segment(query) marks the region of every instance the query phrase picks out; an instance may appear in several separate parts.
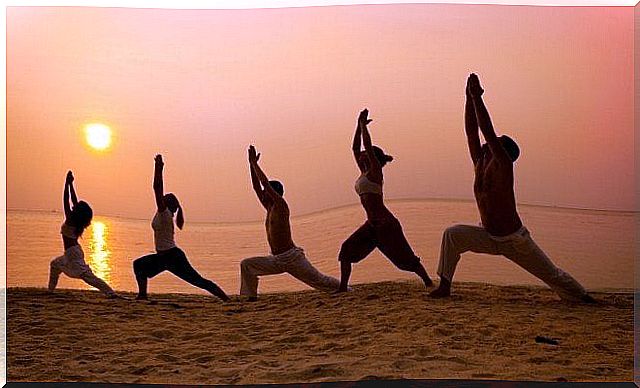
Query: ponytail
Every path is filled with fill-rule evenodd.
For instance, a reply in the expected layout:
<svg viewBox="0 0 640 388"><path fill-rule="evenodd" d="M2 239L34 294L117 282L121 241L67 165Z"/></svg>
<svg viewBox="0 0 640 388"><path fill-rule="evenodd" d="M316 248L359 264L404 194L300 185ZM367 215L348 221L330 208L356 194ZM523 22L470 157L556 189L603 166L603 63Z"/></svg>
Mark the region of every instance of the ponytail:
<svg viewBox="0 0 640 388"><path fill-rule="evenodd" d="M394 158L390 155L385 154L385 153L381 148L377 146L373 146L373 150L377 160L378 160L381 166L385 165L389 162L393 161Z"/></svg>
<svg viewBox="0 0 640 388"><path fill-rule="evenodd" d="M182 229L184 225L184 217L182 207L178 204L177 214L176 219L176 224L180 230L181 229Z"/></svg>

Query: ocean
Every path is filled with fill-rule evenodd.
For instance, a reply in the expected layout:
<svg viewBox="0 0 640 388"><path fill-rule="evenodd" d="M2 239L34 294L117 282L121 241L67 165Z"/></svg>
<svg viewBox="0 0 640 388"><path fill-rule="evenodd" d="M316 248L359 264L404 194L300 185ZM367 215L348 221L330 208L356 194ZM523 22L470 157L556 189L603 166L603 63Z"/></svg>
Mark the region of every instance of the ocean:
<svg viewBox="0 0 640 388"><path fill-rule="evenodd" d="M521 217L537 243L559 267L570 273L589 290L620 289L631 290L634 283L635 213L569 209L521 205L519 209ZM191 223L187 221L183 230L176 229L176 243L184 250L195 269L218 284L229 294L237 294L239 290L239 263L243 258L268 255L269 251L262 221L246 223ZM131 265L134 259L153 252L153 235L149 220L138 220L98 215L80 240L88 264L96 274L117 290L138 291ZM62 213L7 210L7 287L47 287L50 260L62 254L63 250L59 228L64 219ZM479 217L474 202L449 200L388 200L387 204L402 223L406 236L432 278L437 279L436 273L442 232L448 226L458 223L478 225ZM338 252L341 244L365 219L364 210L355 204L292 218L292 230L295 243L304 249L310 261L322 272L339 278ZM504 257L467 253L462 256L454 281L468 281L498 284L543 285L540 281ZM351 284L406 279L418 279L416 275L398 270L376 250L371 256L353 266ZM206 293L165 272L150 280L148 292ZM261 277L259 292L273 292L302 290L308 287L286 274ZM61 275L58 288L91 289L84 282Z"/></svg>

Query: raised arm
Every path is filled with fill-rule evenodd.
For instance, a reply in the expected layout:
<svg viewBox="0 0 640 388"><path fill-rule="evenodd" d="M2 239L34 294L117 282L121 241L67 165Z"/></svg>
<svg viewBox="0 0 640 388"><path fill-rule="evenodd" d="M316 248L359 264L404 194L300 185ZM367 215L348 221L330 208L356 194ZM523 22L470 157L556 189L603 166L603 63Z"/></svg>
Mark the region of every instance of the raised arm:
<svg viewBox="0 0 640 388"><path fill-rule="evenodd" d="M472 73L469 77L470 87L470 92L472 97L479 126L484 138L486 141L493 155L497 160L511 163L509 156L495 133L489 114L482 98L484 91L480 85L477 75Z"/></svg>
<svg viewBox="0 0 640 388"><path fill-rule="evenodd" d="M249 167L252 184L252 186L258 198L261 203L266 209L267 203L264 190L262 188L261 183L258 177L252 164L252 159L255 155L255 160L257 164L258 159L259 161L260 154L255 154L255 148L254 149L252 145L249 149Z"/></svg>
<svg viewBox="0 0 640 388"><path fill-rule="evenodd" d="M467 81L465 108L465 130L469 151L474 166L481 156L481 144L479 136L477 119L474 105L470 90L470 76Z"/></svg>
<svg viewBox="0 0 640 388"><path fill-rule="evenodd" d="M359 120L358 120L354 136L352 148L353 154L356 161L357 163L358 161L361 150L361 137L362 133Z"/></svg>
<svg viewBox="0 0 640 388"><path fill-rule="evenodd" d="M154 172L153 188L158 212L163 212L166 208L163 197L164 196L163 187L163 170L164 164L162 159L162 155L157 154L154 159L155 163Z"/></svg>
<svg viewBox="0 0 640 388"><path fill-rule="evenodd" d="M281 199L281 197L271 186L267 177L258 164L259 157L253 145L249 146L249 161L253 171L264 189L263 192L266 196L273 200Z"/></svg>
<svg viewBox="0 0 640 388"><path fill-rule="evenodd" d="M65 217L68 218L70 215L71 211L71 207L69 201L69 194L70 188L74 179L71 171L69 171L66 176L63 197L63 208L65 213Z"/></svg>
<svg viewBox="0 0 640 388"><path fill-rule="evenodd" d="M358 121L360 129L362 132L362 139L365 151L369 161L369 173L374 174L368 178L372 178L378 180L382 180L382 168L380 163L376 157L374 151L370 134L368 130L367 126L372 120L368 118L368 110L364 109L360 114Z"/></svg>

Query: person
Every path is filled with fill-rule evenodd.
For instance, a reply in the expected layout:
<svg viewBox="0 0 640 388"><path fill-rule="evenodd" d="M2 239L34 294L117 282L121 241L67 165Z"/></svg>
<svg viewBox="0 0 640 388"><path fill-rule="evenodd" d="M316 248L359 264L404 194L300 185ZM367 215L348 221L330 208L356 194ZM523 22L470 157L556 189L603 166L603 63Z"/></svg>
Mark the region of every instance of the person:
<svg viewBox="0 0 640 388"><path fill-rule="evenodd" d="M252 144L248 151L248 155L252 185L259 201L267 211L265 226L268 241L271 251L271 255L244 259L241 263L241 282L240 295L248 297L249 302L257 300L258 278L260 276L287 273L306 284L316 289L329 292L336 291L339 285L339 281L332 277L320 273L306 257L303 249L295 245L292 239L290 221L290 212L287 202L283 197L284 188L281 182L274 180L269 180L258 164L259 155Z"/></svg>
<svg viewBox="0 0 640 388"><path fill-rule="evenodd" d="M63 205L65 216L65 220L61 227L61 231L64 250L64 254L51 261L50 266L50 272L48 288L50 292L54 291L57 285L59 278L62 273L72 278L80 279L104 293L109 298L120 298L108 284L103 280L97 277L86 263L84 259L84 253L77 239L82 235L84 231L91 223L93 215L92 209L86 201L78 201L73 183L74 179L72 171L68 171L66 177L63 198Z"/></svg>
<svg viewBox="0 0 640 388"><path fill-rule="evenodd" d="M427 288L434 285L420 261L413 251L404 235L402 227L398 220L384 204L382 187L383 183L383 175L382 168L393 159L380 148L372 145L372 141L367 126L372 120L368 118L368 110L364 109L360 114L358 120L352 148L356 163L361 173L355 184L355 190L366 213L367 219L342 245L338 257L341 268L341 280L339 292L347 291L353 263L359 262L368 256L376 247L399 269L417 274L422 280ZM364 143L364 151L361 150L361 142Z"/></svg>
<svg viewBox="0 0 640 388"><path fill-rule="evenodd" d="M465 128L470 155L475 168L474 193L481 220L481 226L463 225L455 225L446 229L442 238L438 274L441 280L438 288L431 293L432 297L446 297L450 295L453 276L461 254L468 251L496 255L503 255L551 287L558 295L567 300L575 300L593 303L593 299L575 279L555 265L537 245L518 215L514 191L514 179L513 164L518 159L520 151L515 141L505 135L497 136L482 98L483 90L476 74L471 74L468 78L466 87ZM482 146L478 132L478 125L486 142Z"/></svg>
<svg viewBox="0 0 640 388"><path fill-rule="evenodd" d="M174 213L176 217L176 224L180 230L184 225L184 212L176 196L172 193L164 194L163 183L163 171L164 163L161 155L155 155L155 162L153 187L157 209L151 224L154 232L154 240L156 253L140 257L133 262L133 268L139 290L136 300L144 300L148 299L147 290L147 281L164 271L169 271L181 279L214 295L224 301L229 301L229 298L220 287L210 280L203 278L190 264L185 254L176 244L174 240Z"/></svg>

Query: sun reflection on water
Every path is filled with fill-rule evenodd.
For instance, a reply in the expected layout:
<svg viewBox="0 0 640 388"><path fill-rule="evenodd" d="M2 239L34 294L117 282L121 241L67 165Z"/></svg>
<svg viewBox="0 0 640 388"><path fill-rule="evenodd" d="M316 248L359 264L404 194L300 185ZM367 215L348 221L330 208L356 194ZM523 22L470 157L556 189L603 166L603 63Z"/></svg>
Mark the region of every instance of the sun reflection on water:
<svg viewBox="0 0 640 388"><path fill-rule="evenodd" d="M109 283L111 279L111 271L110 258L111 252L108 248L107 239L108 241L109 230L106 223L101 221L93 221L91 227L91 235L89 243L89 250L90 252L88 264L96 276Z"/></svg>

